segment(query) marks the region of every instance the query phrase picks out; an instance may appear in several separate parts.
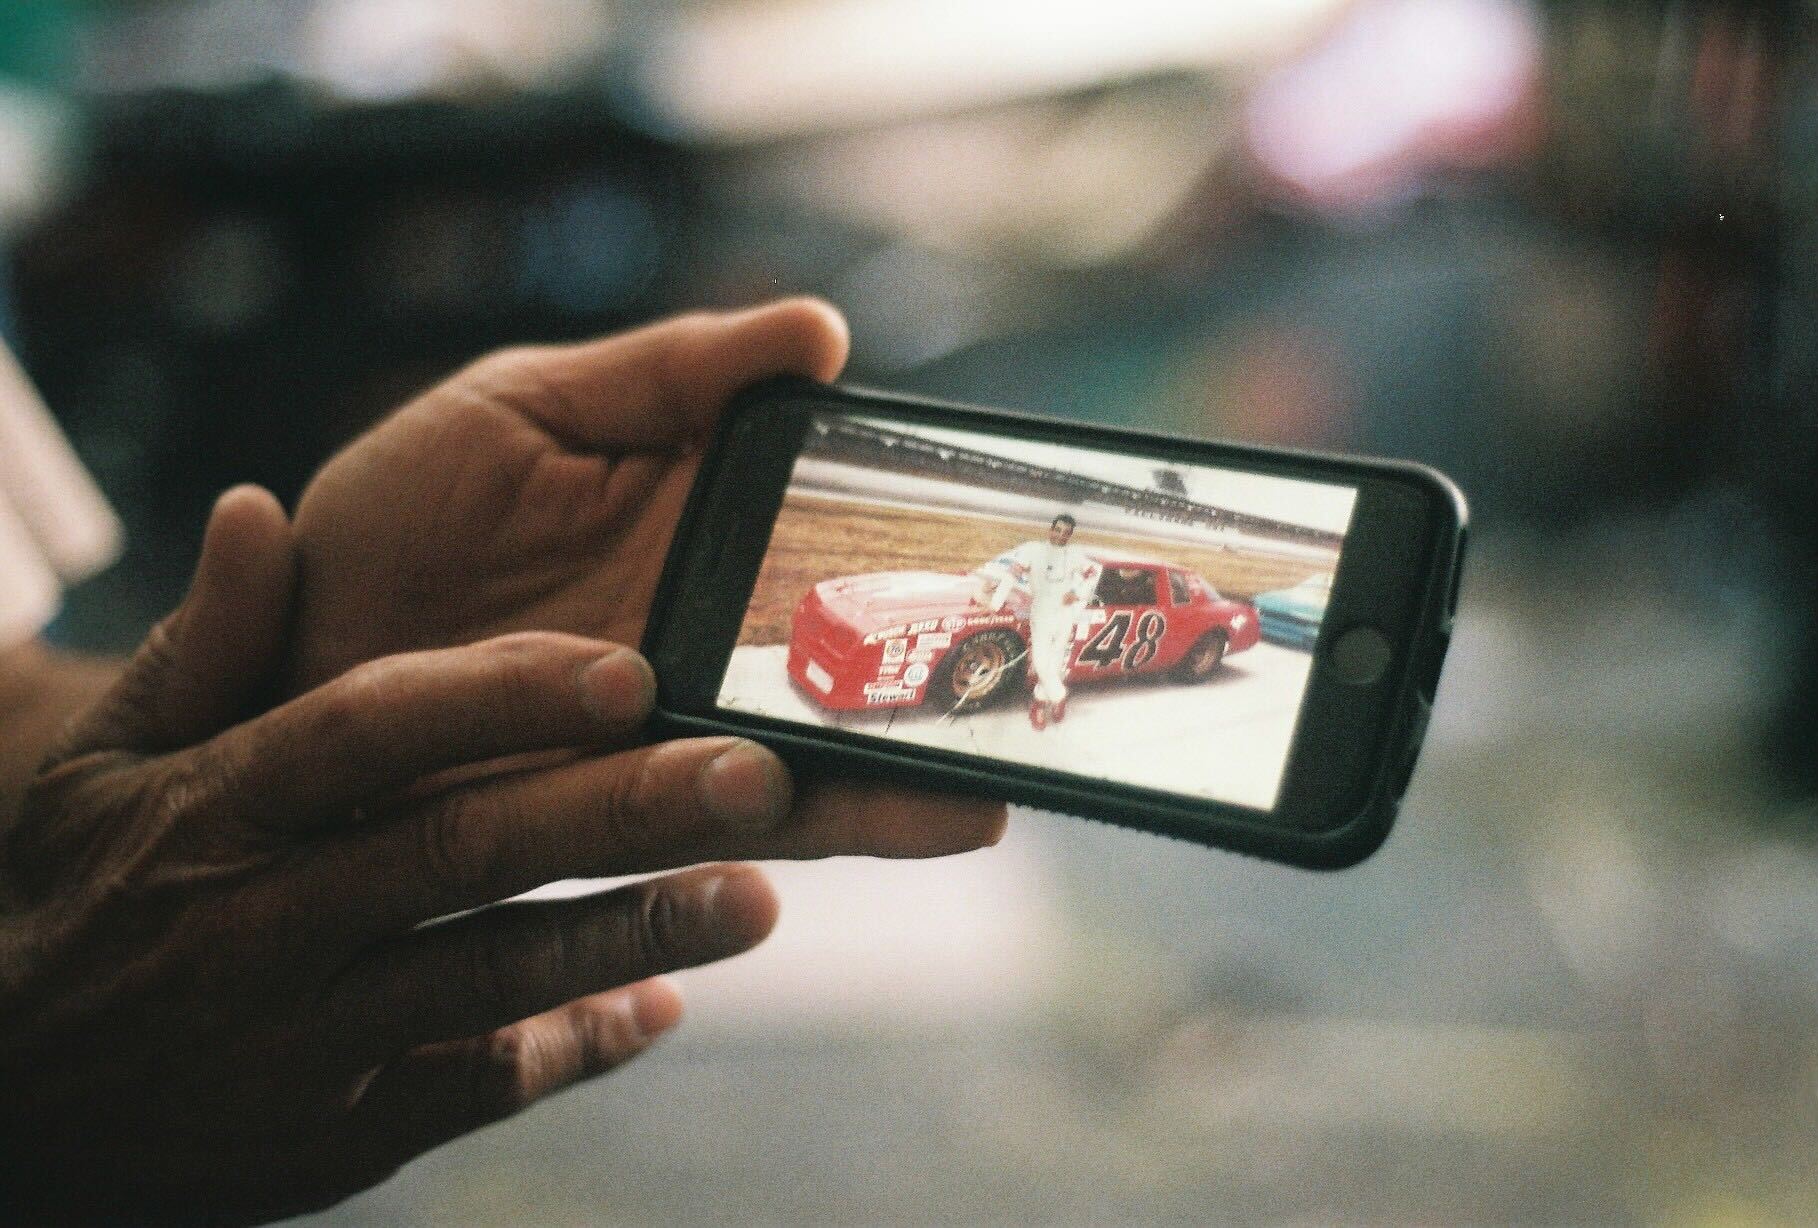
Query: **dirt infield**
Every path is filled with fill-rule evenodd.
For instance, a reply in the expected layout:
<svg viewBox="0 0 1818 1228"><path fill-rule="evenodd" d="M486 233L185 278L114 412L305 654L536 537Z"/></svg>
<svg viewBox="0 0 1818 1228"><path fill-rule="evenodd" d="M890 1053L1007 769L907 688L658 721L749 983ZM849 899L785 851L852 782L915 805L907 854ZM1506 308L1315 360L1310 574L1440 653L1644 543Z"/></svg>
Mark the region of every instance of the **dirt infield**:
<svg viewBox="0 0 1818 1228"><path fill-rule="evenodd" d="M966 571L1025 541L1046 535L1047 522L1015 522L885 506L860 501L791 492L786 498L738 640L739 645L769 645L787 642L792 611L812 585L837 576L894 570ZM1174 542L1080 530L1075 543L1108 551L1127 551L1176 562L1206 578L1222 594L1247 599L1259 592L1289 586L1332 564L1292 556L1215 548L1197 548Z"/></svg>

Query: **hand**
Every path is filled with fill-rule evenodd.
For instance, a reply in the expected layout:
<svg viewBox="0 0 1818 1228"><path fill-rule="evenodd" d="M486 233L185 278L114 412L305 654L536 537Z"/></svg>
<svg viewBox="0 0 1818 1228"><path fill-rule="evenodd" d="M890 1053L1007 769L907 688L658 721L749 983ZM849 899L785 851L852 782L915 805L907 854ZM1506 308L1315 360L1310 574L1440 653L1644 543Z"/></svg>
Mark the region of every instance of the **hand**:
<svg viewBox="0 0 1818 1228"><path fill-rule="evenodd" d="M770 930L777 902L757 870L716 865L561 904L502 906L419 927L557 877L628 872L753 844L788 811L787 785L769 755L731 738L619 751L646 715L654 680L637 654L573 635L526 634L376 660L248 721L238 717L278 670L292 584L291 530L268 494L246 489L224 497L211 521L198 574L184 606L152 635L111 693L77 724L37 779L0 855L0 1219L227 1222L298 1213L369 1186L418 1153L634 1056L679 1017L677 996L657 974L744 951ZM564 762L437 791L420 782L450 769L561 748Z"/></svg>
<svg viewBox="0 0 1818 1228"><path fill-rule="evenodd" d="M639 642L667 547L696 470L702 445L731 395L747 384L781 373L831 380L845 362L845 324L833 309L815 300L790 300L743 313L689 315L587 344L511 349L485 357L397 412L330 461L303 493L295 518L303 575L293 670L299 687L314 686L363 661L401 651L450 646L517 629L568 630L631 645Z"/></svg>
<svg viewBox="0 0 1818 1228"><path fill-rule="evenodd" d="M316 685L363 661L394 653L463 644L517 629L558 630L634 645L640 641L667 547L697 468L701 446L728 400L743 386L782 373L831 380L846 361L846 325L831 306L798 298L739 313L689 315L588 344L508 350L481 360L393 415L331 461L305 491L295 517L303 573L291 677L298 688ZM803 781L796 815L774 838L752 845L751 856L930 856L972 849L999 839L1005 820L1002 806L881 786Z"/></svg>

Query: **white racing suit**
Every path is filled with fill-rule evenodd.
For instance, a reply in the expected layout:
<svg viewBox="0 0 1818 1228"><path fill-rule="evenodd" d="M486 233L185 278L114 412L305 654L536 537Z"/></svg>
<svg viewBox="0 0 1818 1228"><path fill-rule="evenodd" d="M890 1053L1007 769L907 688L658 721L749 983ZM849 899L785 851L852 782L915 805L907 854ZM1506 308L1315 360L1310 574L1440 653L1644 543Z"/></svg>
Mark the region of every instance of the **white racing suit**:
<svg viewBox="0 0 1818 1228"><path fill-rule="evenodd" d="M1038 703L1059 704L1067 698L1065 678L1075 631L1096 586L1102 568L1080 546L1056 546L1045 540L1030 540L1008 554L1012 574L1000 581L990 601L990 609L1000 610L1019 578L1027 583L1031 598L1029 664L1035 679L1034 698Z"/></svg>

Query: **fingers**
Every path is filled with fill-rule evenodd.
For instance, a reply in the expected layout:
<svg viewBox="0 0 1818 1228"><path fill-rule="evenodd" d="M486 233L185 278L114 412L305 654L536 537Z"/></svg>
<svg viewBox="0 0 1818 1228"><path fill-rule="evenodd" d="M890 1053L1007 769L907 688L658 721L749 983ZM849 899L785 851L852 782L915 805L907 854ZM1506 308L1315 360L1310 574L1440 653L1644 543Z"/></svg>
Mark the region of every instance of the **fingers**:
<svg viewBox="0 0 1818 1228"><path fill-rule="evenodd" d="M904 859L948 856L997 845L1007 829L1007 808L1003 803L955 794L936 793L868 781L815 781L803 785L794 817L760 853L738 853L739 857L805 859L845 854Z"/></svg>
<svg viewBox="0 0 1818 1228"><path fill-rule="evenodd" d="M657 978L612 991L591 995L482 1036L426 1046L404 1055L379 1072L360 1100L355 1120L389 1168L490 1123L500 1120L573 1083L611 1071L636 1057L682 1018L681 996L667 978Z"/></svg>
<svg viewBox="0 0 1818 1228"><path fill-rule="evenodd" d="M923 858L963 853L996 844L1004 833L1007 813L1003 804L866 782L814 782L793 807L790 773L771 751L732 737L673 741L464 787L399 809L380 823L345 832L292 865L282 894L323 915L325 925L362 942L426 920L489 904L555 880L643 873L723 859L811 859L840 855Z"/></svg>
<svg viewBox="0 0 1818 1228"><path fill-rule="evenodd" d="M604 642L551 633L519 633L459 648L399 655L364 665L216 739L206 750L222 786L254 823L276 830L300 831L334 822L355 806L367 804L435 772L502 757L558 748L605 745L627 737L648 715L656 687L649 666L637 653Z"/></svg>
<svg viewBox="0 0 1818 1228"><path fill-rule="evenodd" d="M668 868L711 859L712 855L676 858L677 849L755 848L790 813L791 785L787 771L772 752L739 738L706 738L673 741L465 787L402 809L380 824L347 833L298 866L298 898L340 901L336 915L354 937L365 938L506 898L556 879L607 876L645 868Z"/></svg>
<svg viewBox="0 0 1818 1228"><path fill-rule="evenodd" d="M60 752L63 759L107 748L156 753L194 744L231 725L274 670L289 621L295 566L291 528L280 505L267 490L243 485L223 493L212 511L192 585L182 604L152 632L108 695L70 734Z"/></svg>
<svg viewBox="0 0 1818 1228"><path fill-rule="evenodd" d="M711 843L672 846L660 850L661 860L625 859L603 874L647 872L716 859L757 860L809 860L837 856L867 856L894 859L926 859L970 852L998 844L1007 829L1007 808L1001 803L959 795L924 791L872 781L810 781L800 783L797 803L787 821L768 832L722 833Z"/></svg>
<svg viewBox="0 0 1818 1228"><path fill-rule="evenodd" d="M329 1024L354 1038L355 1061L373 1061L405 1049L484 1032L603 989L740 954L759 943L774 927L778 905L773 889L756 867L718 864L587 897L555 903L502 905L410 933L375 947L336 982L325 1001Z"/></svg>
<svg viewBox="0 0 1818 1228"><path fill-rule="evenodd" d="M604 339L570 346L529 347L496 354L468 369L456 380L477 381L484 392L525 413L560 438L593 449L637 449L669 446L704 435L734 393L758 380L781 375L798 375L824 382L836 377L848 357L849 335L844 319L833 306L814 298L791 298L735 313L692 313Z"/></svg>
<svg viewBox="0 0 1818 1228"><path fill-rule="evenodd" d="M496 901L558 879L642 873L721 859L810 859L843 854L922 859L988 847L1002 838L1006 820L1003 804L866 782L816 783L793 806L790 773L771 750L736 738L704 738L674 741L460 788L397 811L382 823L348 832L294 867L293 898L321 901L321 912L359 941Z"/></svg>

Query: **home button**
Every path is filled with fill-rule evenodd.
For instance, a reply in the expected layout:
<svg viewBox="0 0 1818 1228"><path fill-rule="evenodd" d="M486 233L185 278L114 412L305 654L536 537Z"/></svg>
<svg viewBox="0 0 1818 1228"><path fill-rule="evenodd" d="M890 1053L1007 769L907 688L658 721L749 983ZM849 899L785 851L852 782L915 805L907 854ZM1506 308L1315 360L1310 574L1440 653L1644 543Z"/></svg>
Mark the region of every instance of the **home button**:
<svg viewBox="0 0 1818 1228"><path fill-rule="evenodd" d="M1347 631L1336 640L1329 654L1330 667L1334 676L1345 684L1359 687L1371 685L1380 680L1387 670L1392 654L1390 643L1383 633L1372 627L1359 627Z"/></svg>

